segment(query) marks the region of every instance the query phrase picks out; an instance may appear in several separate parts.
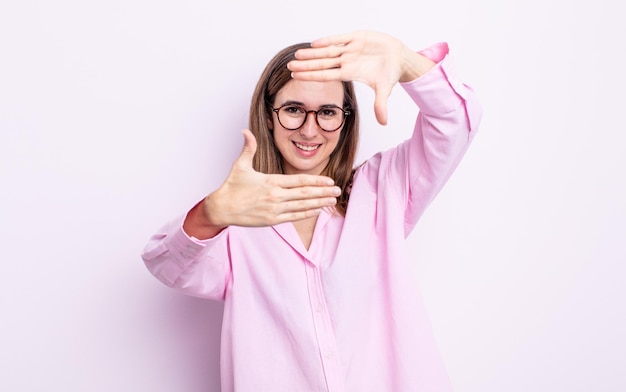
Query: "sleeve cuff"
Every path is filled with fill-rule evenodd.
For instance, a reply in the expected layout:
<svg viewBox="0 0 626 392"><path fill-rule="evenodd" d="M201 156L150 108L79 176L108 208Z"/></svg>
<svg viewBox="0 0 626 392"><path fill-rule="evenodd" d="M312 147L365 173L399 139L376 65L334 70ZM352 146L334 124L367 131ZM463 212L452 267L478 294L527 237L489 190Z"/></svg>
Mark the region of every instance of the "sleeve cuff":
<svg viewBox="0 0 626 392"><path fill-rule="evenodd" d="M177 226L166 240L166 246L169 251L171 256L179 266L184 267L191 263L205 248L209 248L221 238L227 230L223 230L214 237L206 240L201 240L189 235L184 231L183 227L184 215L177 220Z"/></svg>
<svg viewBox="0 0 626 392"><path fill-rule="evenodd" d="M432 61L438 63L442 61L446 56L449 52L449 45L445 42L439 42L425 49L418 51L418 53L426 57Z"/></svg>
<svg viewBox="0 0 626 392"><path fill-rule="evenodd" d="M453 62L446 43L439 43L419 52L419 53L438 63L432 69L420 77L412 81L400 84L410 96L424 114L433 115L444 114L456 109L465 101L468 87L456 79L456 75Z"/></svg>

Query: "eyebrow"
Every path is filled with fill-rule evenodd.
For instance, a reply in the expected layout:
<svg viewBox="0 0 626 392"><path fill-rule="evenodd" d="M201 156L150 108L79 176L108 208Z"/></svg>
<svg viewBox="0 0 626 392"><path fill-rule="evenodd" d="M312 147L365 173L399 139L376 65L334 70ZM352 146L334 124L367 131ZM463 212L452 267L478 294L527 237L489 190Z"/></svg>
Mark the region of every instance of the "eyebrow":
<svg viewBox="0 0 626 392"><path fill-rule="evenodd" d="M292 100L288 100L279 105L279 106L292 105L296 106L300 106L306 108L306 106L303 102ZM333 108L338 107L336 108L341 108L341 106L334 104L323 104L318 107L318 111L319 109L328 108Z"/></svg>

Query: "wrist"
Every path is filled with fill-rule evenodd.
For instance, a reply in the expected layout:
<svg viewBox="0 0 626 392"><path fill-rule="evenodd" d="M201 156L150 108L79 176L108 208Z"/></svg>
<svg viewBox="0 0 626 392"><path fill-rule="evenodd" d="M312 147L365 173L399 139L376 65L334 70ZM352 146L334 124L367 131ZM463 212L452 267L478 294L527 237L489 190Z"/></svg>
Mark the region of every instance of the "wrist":
<svg viewBox="0 0 626 392"><path fill-rule="evenodd" d="M426 73L436 65L435 62L420 54L406 47L404 47L402 59L402 73L399 82L404 83L412 81L420 77Z"/></svg>
<svg viewBox="0 0 626 392"><path fill-rule="evenodd" d="M187 214L183 223L183 229L187 234L200 240L212 238L224 229L227 225L216 223L215 216L211 211L208 200L210 195L196 204Z"/></svg>

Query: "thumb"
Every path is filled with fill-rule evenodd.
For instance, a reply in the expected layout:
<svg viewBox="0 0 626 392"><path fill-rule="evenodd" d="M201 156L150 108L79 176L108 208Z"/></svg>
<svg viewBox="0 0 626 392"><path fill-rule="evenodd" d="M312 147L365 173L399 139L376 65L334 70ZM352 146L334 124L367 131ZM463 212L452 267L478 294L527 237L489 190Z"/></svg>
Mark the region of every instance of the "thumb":
<svg viewBox="0 0 626 392"><path fill-rule="evenodd" d="M249 129L244 129L242 132L244 139L244 144L240 155L237 160L237 163L251 168L252 166L253 158L256 152L257 148L257 144L256 139L252 133Z"/></svg>
<svg viewBox="0 0 626 392"><path fill-rule="evenodd" d="M391 92L391 86L383 85L385 86L379 86L375 91L375 96L374 109L377 120L381 125L387 125L387 100Z"/></svg>

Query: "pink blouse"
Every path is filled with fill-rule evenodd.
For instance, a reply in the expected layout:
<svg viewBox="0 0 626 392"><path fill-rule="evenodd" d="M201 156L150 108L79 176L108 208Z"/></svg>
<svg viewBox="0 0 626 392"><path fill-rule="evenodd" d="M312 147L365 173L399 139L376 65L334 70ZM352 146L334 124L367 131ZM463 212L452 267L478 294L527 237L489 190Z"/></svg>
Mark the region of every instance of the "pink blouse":
<svg viewBox="0 0 626 392"><path fill-rule="evenodd" d="M190 295L224 301L221 353L222 392L311 392L316 391L349 392L444 392L452 389L438 350L416 282L410 253L405 240L419 218L457 166L480 122L481 108L472 90L455 78L448 56L448 44L440 43L420 52L438 63L428 73L411 82L401 84L420 109L412 137L396 147L372 156L356 173L345 218L323 211L318 219L310 247L305 249L293 225L288 223L258 228L230 226L212 239L199 241L182 231L184 216L172 221L151 237L141 256L152 274L168 286Z"/></svg>

